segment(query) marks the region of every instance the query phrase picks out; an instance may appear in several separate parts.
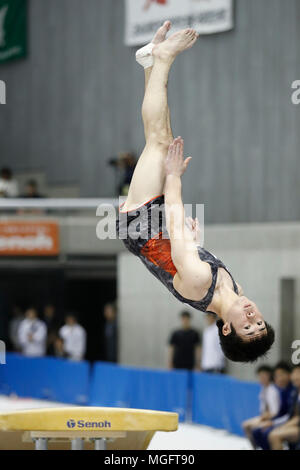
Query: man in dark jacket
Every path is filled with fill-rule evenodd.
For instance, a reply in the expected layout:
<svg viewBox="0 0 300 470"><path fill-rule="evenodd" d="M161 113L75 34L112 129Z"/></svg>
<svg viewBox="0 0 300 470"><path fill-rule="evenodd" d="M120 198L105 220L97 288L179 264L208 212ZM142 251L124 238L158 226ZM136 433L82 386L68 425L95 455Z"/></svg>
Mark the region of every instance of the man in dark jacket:
<svg viewBox="0 0 300 470"><path fill-rule="evenodd" d="M199 369L200 365L200 339L199 334L191 325L191 314L187 311L181 312L182 327L171 334L169 345L169 369L184 369L193 370L194 368Z"/></svg>

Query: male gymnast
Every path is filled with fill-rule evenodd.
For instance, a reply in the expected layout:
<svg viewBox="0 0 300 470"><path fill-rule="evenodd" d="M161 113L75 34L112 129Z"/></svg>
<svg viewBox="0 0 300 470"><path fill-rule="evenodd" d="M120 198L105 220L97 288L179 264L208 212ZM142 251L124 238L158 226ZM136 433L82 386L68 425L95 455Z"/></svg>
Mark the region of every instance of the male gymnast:
<svg viewBox="0 0 300 470"><path fill-rule="evenodd" d="M181 179L192 158L184 159L184 143L181 137L174 139L171 128L167 94L169 71L178 54L194 46L199 37L196 31L190 28L174 33L166 40L167 34L171 27L171 22L167 21L157 32L152 42L137 52L137 61L145 68L145 94L142 108L146 145L136 167L125 203L120 207L117 230L127 249L139 258L153 275L180 301L198 310L216 314L221 346L225 355L232 361L241 362L253 362L260 356L265 355L274 342L274 330L264 319L256 304L245 296L224 264L212 254L197 244L199 229L198 221L186 217L181 194ZM130 236L130 226L136 222L138 236ZM159 223L155 230L151 221L159 219ZM165 217L157 217L158 212L163 212Z"/></svg>

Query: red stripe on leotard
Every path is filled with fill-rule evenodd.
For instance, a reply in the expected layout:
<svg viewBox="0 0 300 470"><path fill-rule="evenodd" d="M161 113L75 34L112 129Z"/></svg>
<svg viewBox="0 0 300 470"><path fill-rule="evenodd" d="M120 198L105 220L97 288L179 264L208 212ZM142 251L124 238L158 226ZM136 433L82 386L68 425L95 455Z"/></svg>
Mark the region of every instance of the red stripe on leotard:
<svg viewBox="0 0 300 470"><path fill-rule="evenodd" d="M158 235L151 239L145 244L141 250L141 255L148 259L152 263L159 267L170 274L174 277L177 272L172 260L171 255L171 248L170 239L162 239L162 233L159 233Z"/></svg>

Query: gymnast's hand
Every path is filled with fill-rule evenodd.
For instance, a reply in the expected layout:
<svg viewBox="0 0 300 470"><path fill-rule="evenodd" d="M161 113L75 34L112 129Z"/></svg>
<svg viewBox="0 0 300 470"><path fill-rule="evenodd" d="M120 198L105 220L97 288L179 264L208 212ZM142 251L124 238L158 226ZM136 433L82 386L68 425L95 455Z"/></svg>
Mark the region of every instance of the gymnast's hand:
<svg viewBox="0 0 300 470"><path fill-rule="evenodd" d="M167 176L171 175L181 177L185 172L192 158L190 156L184 161L184 142L182 138L178 136L169 147L168 153L165 162L165 170Z"/></svg>

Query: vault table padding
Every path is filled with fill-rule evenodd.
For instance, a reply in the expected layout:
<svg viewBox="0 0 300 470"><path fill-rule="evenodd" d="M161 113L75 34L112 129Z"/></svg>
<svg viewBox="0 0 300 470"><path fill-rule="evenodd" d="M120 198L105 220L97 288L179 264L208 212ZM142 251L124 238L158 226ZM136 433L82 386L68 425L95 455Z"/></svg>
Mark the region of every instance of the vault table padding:
<svg viewBox="0 0 300 470"><path fill-rule="evenodd" d="M138 450L147 449L150 442L156 431L176 431L178 427L178 415L174 413L146 410L114 408L84 407L65 407L59 408L25 410L0 413L0 449L30 449L34 447L32 442L24 442L24 435L34 435L39 432L48 437L54 442L49 441L49 449L60 448L70 448L63 441L64 435L68 441L71 435L86 438L85 448L91 448L88 440L99 437L107 439L107 449L112 450Z"/></svg>

